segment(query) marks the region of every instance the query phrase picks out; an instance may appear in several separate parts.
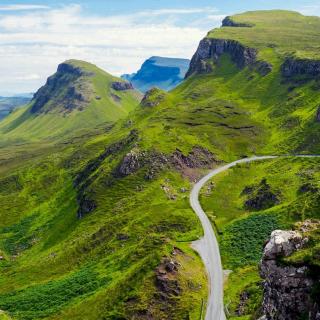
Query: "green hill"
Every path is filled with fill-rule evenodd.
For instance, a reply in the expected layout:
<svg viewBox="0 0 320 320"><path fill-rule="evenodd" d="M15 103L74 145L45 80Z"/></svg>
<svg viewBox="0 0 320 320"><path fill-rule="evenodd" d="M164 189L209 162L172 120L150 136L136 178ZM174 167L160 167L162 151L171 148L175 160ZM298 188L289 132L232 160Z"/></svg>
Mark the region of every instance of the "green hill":
<svg viewBox="0 0 320 320"><path fill-rule="evenodd" d="M87 130L97 129L100 127L104 127L125 116L136 107L140 98L139 94L129 86L117 87L117 83L126 83L122 80L112 76L94 65L86 62L74 60L70 60L59 65L57 72L47 80L47 82L43 87L39 89L34 98L29 105L15 112L0 124L0 129L1 141L21 142L31 140L36 140L64 138L67 136L75 136L83 133Z"/></svg>
<svg viewBox="0 0 320 320"><path fill-rule="evenodd" d="M115 78L84 62L70 62L63 64L27 108L13 114L0 125L2 146L0 150L0 199L2 206L0 214L0 308L15 319L200 319L204 311L207 292L206 277L200 258L190 247L190 242L203 234L199 222L189 205L189 192L195 179L219 164L254 154L274 154L299 152L316 153L320 150L318 108L320 104L318 78L320 74L315 56L297 56L302 47L291 34L296 21L303 21L299 31L307 34L310 22L318 25L320 18L307 18L295 13L273 11L249 13L228 18L222 28L213 30L202 41L192 60L186 80L170 93L155 89L147 93L138 107L135 92ZM210 214L213 222L225 236L220 238L225 266L234 268L233 287L226 294L231 300L231 311L235 311L242 293L249 287L252 293L244 316L256 314L261 303L261 287L256 266L263 241L272 227L289 227L302 218L300 204L310 198L310 209L305 217L318 219L317 198L308 193L296 194L307 178L317 179L317 174L309 171L317 165L315 160L296 159L285 163L275 161L255 167L235 168L225 180L216 181L215 197L231 195L231 202L216 203L212 200L204 201L209 214L212 209L221 210L219 215ZM264 177L272 190L282 189L276 206L252 214L240 206L245 198L239 195L246 186L265 186ZM246 243L247 227L261 231L257 241ZM230 235L234 230L241 240L235 250L230 249ZM265 40L259 38L260 28L272 34ZM302 178L298 174L305 165L306 169ZM283 40L290 39L290 48ZM269 45L272 37L276 43Z"/></svg>

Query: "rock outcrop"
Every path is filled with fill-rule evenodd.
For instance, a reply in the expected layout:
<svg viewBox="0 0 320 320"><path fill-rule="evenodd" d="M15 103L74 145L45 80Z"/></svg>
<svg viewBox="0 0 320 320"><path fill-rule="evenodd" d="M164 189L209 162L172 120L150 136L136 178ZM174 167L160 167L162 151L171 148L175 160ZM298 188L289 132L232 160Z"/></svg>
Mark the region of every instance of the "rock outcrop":
<svg viewBox="0 0 320 320"><path fill-rule="evenodd" d="M115 81L117 82L112 82L112 84L111 85L114 90L119 91L133 90L134 89L132 83L124 81Z"/></svg>
<svg viewBox="0 0 320 320"><path fill-rule="evenodd" d="M271 186L267 183L266 179L262 179L262 180L258 185L250 186L246 187L243 191L242 194L244 194L248 195L248 199L245 201L244 205L246 209L251 210L262 210L267 209L273 206L278 204L280 202L279 197L271 188Z"/></svg>
<svg viewBox="0 0 320 320"><path fill-rule="evenodd" d="M320 60L302 59L291 57L287 57L281 68L282 74L283 76L288 78L297 76L316 77L320 76Z"/></svg>
<svg viewBox="0 0 320 320"><path fill-rule="evenodd" d="M89 80L90 77L94 75L70 63L66 62L59 65L56 73L52 76L48 78L46 84L36 92L32 100L33 104L31 108L31 113L46 113L55 110L59 112L69 112L75 109L81 110L90 103L93 93L92 85Z"/></svg>
<svg viewBox="0 0 320 320"><path fill-rule="evenodd" d="M257 60L257 49L247 47L238 42L233 40L219 39L204 38L200 43L198 48L191 61L189 70L186 75L186 78L194 74L199 74L210 73L213 69L212 64L215 64L222 55L226 53L230 55L234 63L236 63L239 68L255 64Z"/></svg>
<svg viewBox="0 0 320 320"><path fill-rule="evenodd" d="M264 249L263 257L260 266L260 274L264 280L263 284L264 294L262 309L264 316L260 319L271 320L277 320L320 319L319 307L313 297L313 289L317 280L313 277L310 268L306 265L299 266L281 263L281 259L291 256L295 252L303 248L309 240L299 232L295 231L287 231L277 230L272 232L271 237Z"/></svg>
<svg viewBox="0 0 320 320"><path fill-rule="evenodd" d="M155 107L157 106L164 100L166 93L162 90L155 87L147 91L143 98L141 102L141 106L144 107Z"/></svg>
<svg viewBox="0 0 320 320"><path fill-rule="evenodd" d="M178 149L174 152L171 158L171 162L176 169L181 170L182 170L187 167L188 168L208 168L212 166L213 164L218 162L214 154L213 154L208 150L207 149L200 146L195 146L192 150L188 155L185 155Z"/></svg>
<svg viewBox="0 0 320 320"><path fill-rule="evenodd" d="M222 27L252 27L255 25L251 23L238 22L236 22L231 18L233 17L228 16L227 17L223 19L222 23Z"/></svg>
<svg viewBox="0 0 320 320"><path fill-rule="evenodd" d="M104 160L110 156L122 151L127 148L138 138L138 134L137 130L132 130L128 136L119 141L114 143L107 147L105 151L96 158L90 161L82 171L78 173L74 181L74 185L77 190L77 201L79 206L77 214L78 218L80 219L95 210L97 206L95 202L91 197L92 192L90 187L97 176L93 173L97 170Z"/></svg>

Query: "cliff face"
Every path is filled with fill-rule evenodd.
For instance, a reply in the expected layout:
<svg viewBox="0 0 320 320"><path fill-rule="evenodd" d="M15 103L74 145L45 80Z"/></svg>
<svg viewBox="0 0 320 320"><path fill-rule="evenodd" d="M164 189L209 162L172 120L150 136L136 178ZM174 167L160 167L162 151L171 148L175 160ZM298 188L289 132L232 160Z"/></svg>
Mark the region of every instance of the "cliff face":
<svg viewBox="0 0 320 320"><path fill-rule="evenodd" d="M281 70L284 77L303 76L315 77L320 76L320 61L318 60L302 59L298 59L291 57L286 59L282 66Z"/></svg>
<svg viewBox="0 0 320 320"><path fill-rule="evenodd" d="M277 320L320 319L320 311L319 306L314 298L313 293L317 285L319 285L319 279L314 276L310 267L306 264L296 265L292 265L280 262L283 258L291 256L295 252L304 248L308 242L308 238L301 233L296 231L287 231L277 230L271 233L271 237L265 248L260 267L260 273L264 281L264 296L262 308L264 315L260 320Z"/></svg>
<svg viewBox="0 0 320 320"><path fill-rule="evenodd" d="M84 107L89 103L93 94L93 90L89 79L93 74L85 71L80 68L75 66L70 63L63 63L58 66L57 72L53 76L49 77L45 85L38 90L34 96L33 101L33 105L31 109L31 113L44 113L52 111L54 109L59 108L59 111L70 111L77 108L81 110Z"/></svg>
<svg viewBox="0 0 320 320"><path fill-rule="evenodd" d="M242 68L246 66L253 65L257 62L257 49L247 47L236 41L232 40L218 39L214 39L206 38L201 41L197 50L191 61L189 70L186 75L186 78L194 74L200 74L209 73L213 70L212 63L216 63L221 56L226 53L230 55L232 60L236 63L239 68Z"/></svg>

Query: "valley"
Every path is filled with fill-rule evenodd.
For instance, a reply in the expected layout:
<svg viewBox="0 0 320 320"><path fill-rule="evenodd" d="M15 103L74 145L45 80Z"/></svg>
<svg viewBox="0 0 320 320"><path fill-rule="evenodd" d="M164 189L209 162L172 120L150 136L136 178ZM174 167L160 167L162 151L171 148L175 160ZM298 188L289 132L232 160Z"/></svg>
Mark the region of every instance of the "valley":
<svg viewBox="0 0 320 320"><path fill-rule="evenodd" d="M14 111L0 123L0 307L4 316L13 319L89 319L153 319L157 320L208 319L215 317L233 319L283 319L284 311L274 301L278 293L292 290L293 283L283 283L283 288L274 287L273 276L264 272L264 266L271 264L275 273L302 270L309 287L304 291L288 297L282 294L285 302L298 300L301 293L305 298L295 313L302 319L312 304L311 319L315 319L319 311L319 189L319 158L306 156L320 154L319 90L320 64L317 50L319 42L320 18L304 16L295 12L273 10L251 12L229 17L202 40L191 61L185 80L168 92L158 88L151 89L143 97L128 81L113 76L94 65L80 60L68 60L60 64L57 70L37 92L29 104ZM298 248L272 255L274 243L271 233L276 229L298 231L308 240ZM223 278L221 266L229 276ZM291 246L292 236L284 245ZM294 313L294 302L289 309Z"/></svg>

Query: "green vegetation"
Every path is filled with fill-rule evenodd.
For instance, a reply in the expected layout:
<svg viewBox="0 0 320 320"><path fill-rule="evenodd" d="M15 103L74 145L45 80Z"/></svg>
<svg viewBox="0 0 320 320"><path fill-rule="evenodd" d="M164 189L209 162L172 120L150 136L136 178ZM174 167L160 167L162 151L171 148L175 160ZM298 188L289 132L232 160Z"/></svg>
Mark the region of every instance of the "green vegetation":
<svg viewBox="0 0 320 320"><path fill-rule="evenodd" d="M250 67L239 69L227 53L221 57L210 74L192 76L170 93L150 96L148 106L139 106L137 94L133 90L117 91L110 88L111 82L120 80L87 63L75 61L67 62L73 67L81 69L86 74L74 79L62 74L62 78L91 100L86 106L71 101L71 111L61 99L66 95L66 87L49 95L49 100L43 107L46 112L31 112L32 104L15 112L0 124L0 199L2 206L0 214L0 273L0 308L15 319L148 319L199 319L206 300L207 289L204 269L199 257L189 248L189 243L202 235L199 221L189 206L189 191L194 180L203 174L208 167L253 154L271 154L301 152L317 154L320 150L320 133L315 117L320 101L317 78L300 82L295 79L283 79L280 70L287 49L268 45L269 39L262 39L260 44L251 43L259 48L261 56L273 65L272 72L263 77ZM251 294L245 306L245 320L257 310L261 297L257 267L263 243L272 229L279 227L290 227L294 222L319 216L318 193L300 192L307 182L319 188L319 161L315 159L281 159L237 167L217 177L211 193L202 195L202 202L218 231L224 266L233 270L226 288L226 300L233 314L237 307L240 294L245 290ZM264 178L273 192L279 192L279 203L269 203L258 212L244 208L249 195L242 192L247 187L257 187ZM157 281L156 271L165 257L175 260L181 265L170 280L180 289L169 295ZM237 33L245 45L255 31L259 36L258 21L252 20L257 26L252 28L222 28L208 35L231 38L228 34ZM249 14L234 18L247 21L251 15L267 21L261 28L273 35L274 17L278 12ZM282 37L290 36L294 29L286 27L286 14L282 14ZM290 37L291 46L301 51L300 42ZM301 15L287 13L290 19ZM260 192L254 189L253 197Z"/></svg>

